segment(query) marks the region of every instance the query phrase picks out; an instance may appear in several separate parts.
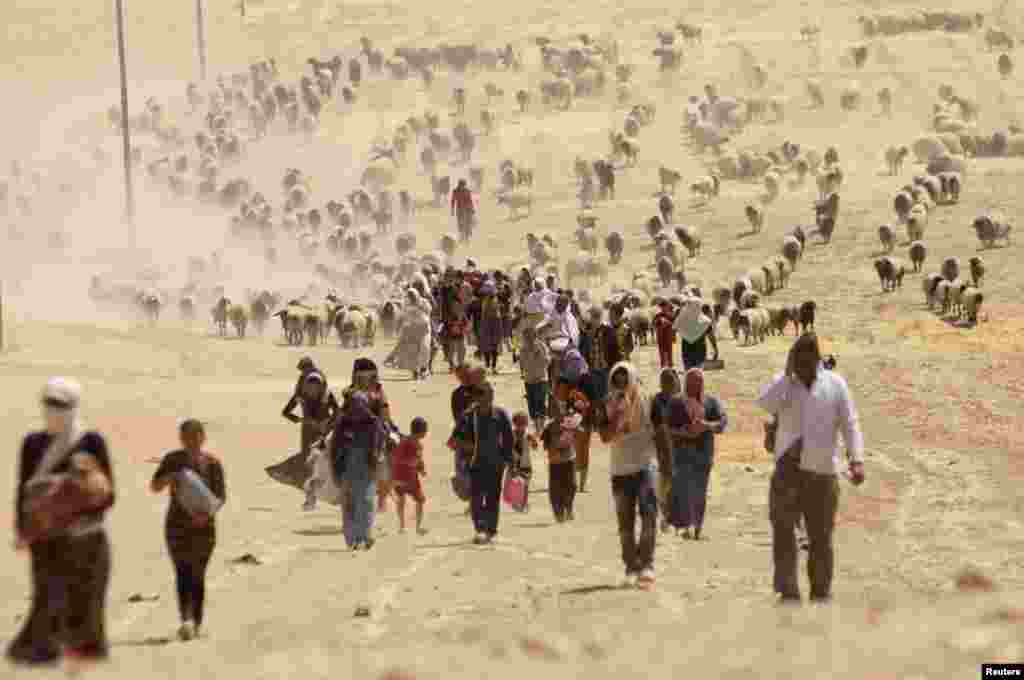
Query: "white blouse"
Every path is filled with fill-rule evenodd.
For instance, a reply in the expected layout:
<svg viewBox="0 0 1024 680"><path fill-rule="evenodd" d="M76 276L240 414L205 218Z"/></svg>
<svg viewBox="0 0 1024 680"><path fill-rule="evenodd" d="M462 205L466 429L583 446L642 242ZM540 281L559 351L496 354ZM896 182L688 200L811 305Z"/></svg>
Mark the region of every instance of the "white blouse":
<svg viewBox="0 0 1024 680"><path fill-rule="evenodd" d="M809 389L798 380L788 378L780 372L762 392L757 403L763 409L778 416L775 451L776 461L799 438L804 439L800 463L801 469L822 474L839 474L840 468L838 433L842 430L850 462L863 462L863 438L856 410L846 382L842 377L829 370L819 370L815 381Z"/></svg>

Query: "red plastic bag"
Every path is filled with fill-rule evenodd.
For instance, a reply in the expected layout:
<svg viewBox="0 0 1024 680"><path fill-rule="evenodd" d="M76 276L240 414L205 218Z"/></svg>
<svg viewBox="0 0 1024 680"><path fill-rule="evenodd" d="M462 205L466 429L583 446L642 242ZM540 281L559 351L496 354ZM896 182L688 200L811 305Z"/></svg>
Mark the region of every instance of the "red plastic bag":
<svg viewBox="0 0 1024 680"><path fill-rule="evenodd" d="M515 510L521 512L525 509L526 503L526 480L518 476L508 476L504 482L503 495L503 500L511 506Z"/></svg>

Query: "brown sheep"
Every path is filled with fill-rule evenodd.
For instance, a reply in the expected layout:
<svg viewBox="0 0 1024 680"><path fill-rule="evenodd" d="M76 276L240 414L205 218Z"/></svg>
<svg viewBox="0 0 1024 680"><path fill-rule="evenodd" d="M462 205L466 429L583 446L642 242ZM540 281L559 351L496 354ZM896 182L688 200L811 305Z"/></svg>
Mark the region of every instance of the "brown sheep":
<svg viewBox="0 0 1024 680"><path fill-rule="evenodd" d="M897 287L901 287L905 271L903 263L896 258L885 256L876 260L874 266L880 280L883 292L895 291Z"/></svg>

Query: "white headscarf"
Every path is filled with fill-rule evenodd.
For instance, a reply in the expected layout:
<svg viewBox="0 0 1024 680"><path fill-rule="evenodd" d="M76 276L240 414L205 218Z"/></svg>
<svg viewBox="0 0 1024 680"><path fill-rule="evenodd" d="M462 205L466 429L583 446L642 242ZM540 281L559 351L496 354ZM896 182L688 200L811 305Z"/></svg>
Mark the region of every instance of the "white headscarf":
<svg viewBox="0 0 1024 680"><path fill-rule="evenodd" d="M548 289L536 290L528 295L525 305L525 312L528 314L542 314L549 315L554 313L557 294Z"/></svg>
<svg viewBox="0 0 1024 680"><path fill-rule="evenodd" d="M702 299L694 297L686 298L674 324L674 328L685 341L689 343L695 342L701 338L711 325L711 320L702 313Z"/></svg>
<svg viewBox="0 0 1024 680"><path fill-rule="evenodd" d="M60 409L44 405L47 415L55 415L63 421L63 430L59 432L49 432L52 438L32 476L33 481L48 475L50 471L61 463L68 452L81 438L84 433L84 426L80 419L79 410L81 394L81 386L73 380L59 377L50 379L42 389L41 400L55 400L68 405L67 409Z"/></svg>

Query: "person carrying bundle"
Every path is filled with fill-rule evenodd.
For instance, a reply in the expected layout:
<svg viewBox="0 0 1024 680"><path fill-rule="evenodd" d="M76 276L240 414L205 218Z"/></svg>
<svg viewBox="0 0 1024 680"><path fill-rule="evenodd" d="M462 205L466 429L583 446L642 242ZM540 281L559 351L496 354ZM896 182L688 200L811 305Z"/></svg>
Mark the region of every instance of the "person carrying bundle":
<svg viewBox="0 0 1024 680"><path fill-rule="evenodd" d="M178 431L182 448L164 455L154 475L150 486L152 493L159 493L169 487L171 491L165 522L165 535L170 556L174 565L180 618L179 637L183 641L198 637L204 616L206 571L216 543L215 514L226 500L226 488L223 467L218 459L203 449L206 437L204 425L197 420L189 419L182 423Z"/></svg>

